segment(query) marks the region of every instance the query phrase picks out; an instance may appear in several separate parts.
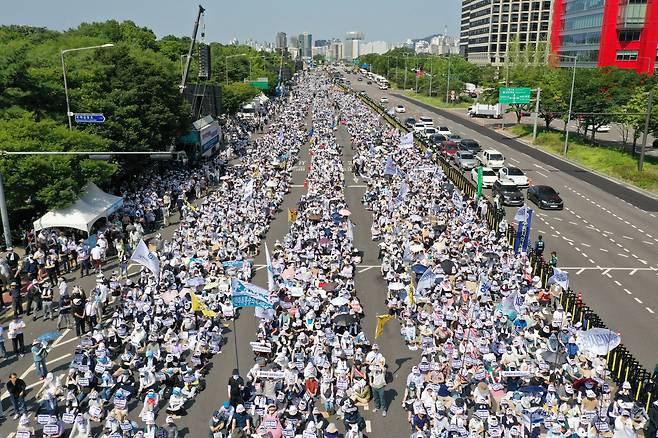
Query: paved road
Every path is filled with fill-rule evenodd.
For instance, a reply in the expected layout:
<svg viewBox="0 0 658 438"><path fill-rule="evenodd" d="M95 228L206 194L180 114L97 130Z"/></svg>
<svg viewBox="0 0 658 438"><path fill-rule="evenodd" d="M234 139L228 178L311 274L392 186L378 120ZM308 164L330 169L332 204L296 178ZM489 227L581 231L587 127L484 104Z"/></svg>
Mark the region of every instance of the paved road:
<svg viewBox="0 0 658 438"><path fill-rule="evenodd" d="M658 276L658 200L649 197L570 165L528 146L521 147L509 138L445 111L436 109L390 90L383 91L364 82L351 81L355 90L365 90L376 103L383 96L389 96L387 107L404 104L408 112L398 115L399 119L431 114L436 124L449 126L452 132L478 141L483 148L495 148L505 155L509 164L522 168L536 184L550 184L558 190L565 203L564 211L537 211L537 221L533 222L532 239L536 239L537 234L543 234L547 242L546 251L558 251L560 265L570 273L571 288L583 291L584 301L594 309L611 328L622 333L622 340L642 363L651 370L658 361L658 351L655 347L658 341L658 295L656 289ZM508 217L513 217L513 209L508 209Z"/></svg>

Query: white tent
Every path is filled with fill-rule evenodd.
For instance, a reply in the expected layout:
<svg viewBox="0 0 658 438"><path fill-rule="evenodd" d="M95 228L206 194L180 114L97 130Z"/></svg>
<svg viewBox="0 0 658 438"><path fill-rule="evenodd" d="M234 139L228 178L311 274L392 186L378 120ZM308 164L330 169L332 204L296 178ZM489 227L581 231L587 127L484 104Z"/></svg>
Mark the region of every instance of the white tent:
<svg viewBox="0 0 658 438"><path fill-rule="evenodd" d="M42 217L33 223L35 231L47 228L72 228L81 230L89 233L93 225L98 219L109 216L119 208L123 203L123 198L109 194L104 192L93 183L88 183L81 198L77 200L74 204L68 207L48 212Z"/></svg>

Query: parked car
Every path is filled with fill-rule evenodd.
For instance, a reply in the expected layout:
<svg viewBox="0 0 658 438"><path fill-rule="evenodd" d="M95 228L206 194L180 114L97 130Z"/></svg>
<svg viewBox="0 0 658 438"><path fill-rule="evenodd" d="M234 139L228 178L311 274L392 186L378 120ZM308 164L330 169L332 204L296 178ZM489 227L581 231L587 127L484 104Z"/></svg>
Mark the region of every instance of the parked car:
<svg viewBox="0 0 658 438"><path fill-rule="evenodd" d="M414 127L417 122L415 118L411 117L407 117L404 122L404 126L411 129L412 128Z"/></svg>
<svg viewBox="0 0 658 438"><path fill-rule="evenodd" d="M425 125L422 134L428 139L433 135L437 133L435 128L434 127Z"/></svg>
<svg viewBox="0 0 658 438"><path fill-rule="evenodd" d="M399 105L395 107L396 114L397 113L404 113L406 112L406 108L402 105Z"/></svg>
<svg viewBox="0 0 658 438"><path fill-rule="evenodd" d="M379 100L380 103L385 104L383 103L388 103L389 101L387 96L382 96Z"/></svg>
<svg viewBox="0 0 658 438"><path fill-rule="evenodd" d="M482 167L482 186L485 188L490 188L494 183L497 179L497 175L495 171L488 167ZM478 180L478 168L474 167L471 171L471 178L476 184Z"/></svg>
<svg viewBox="0 0 658 438"><path fill-rule="evenodd" d="M418 121L417 121L413 127L413 129L414 133L421 134L424 132L425 126L422 122Z"/></svg>
<svg viewBox="0 0 658 438"><path fill-rule="evenodd" d="M492 193L499 196L502 204L504 205L517 206L523 205L525 200L523 195L517 186L512 180L506 179L499 179L492 185Z"/></svg>
<svg viewBox="0 0 658 438"><path fill-rule="evenodd" d="M499 179L509 179L519 187L523 188L527 188L529 184L528 178L527 177L522 170L516 167L509 166L499 169Z"/></svg>
<svg viewBox="0 0 658 438"><path fill-rule="evenodd" d="M460 146L462 149L471 151L473 154L477 154L481 149L481 148L478 142L474 140L470 139L462 139L460 143Z"/></svg>
<svg viewBox="0 0 658 438"><path fill-rule="evenodd" d="M418 120L422 122L426 125L424 126L434 126L434 123L432 118L428 116L420 116Z"/></svg>
<svg viewBox="0 0 658 438"><path fill-rule="evenodd" d="M452 158L459 169L464 170L470 170L474 168L478 163L474 156L470 151L458 150Z"/></svg>
<svg viewBox="0 0 658 438"><path fill-rule="evenodd" d="M541 209L549 209L562 210L564 206L563 201L560 197L558 192L550 186L542 185L537 185L529 188L527 192L527 199L533 202Z"/></svg>
<svg viewBox="0 0 658 438"><path fill-rule="evenodd" d="M484 167L488 167L497 170L504 166L504 158L503 154L496 150L492 149L483 150L478 153L476 157Z"/></svg>

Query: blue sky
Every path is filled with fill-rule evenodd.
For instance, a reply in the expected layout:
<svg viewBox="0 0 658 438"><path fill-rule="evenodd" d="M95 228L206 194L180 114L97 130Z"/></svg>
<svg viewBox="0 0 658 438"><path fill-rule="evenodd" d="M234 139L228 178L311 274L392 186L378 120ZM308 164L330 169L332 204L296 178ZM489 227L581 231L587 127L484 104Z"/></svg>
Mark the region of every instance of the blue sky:
<svg viewBox="0 0 658 438"><path fill-rule="evenodd" d="M206 8L205 20L207 41L226 41L235 37L242 41L250 37L260 41L274 41L276 32L282 31L292 35L307 31L313 34L314 39L341 37L347 31L364 31L366 40L381 40L396 42L443 32L446 25L450 35L458 36L461 0L416 0L408 2L397 0L330 0L326 1L310 0L235 0L231 1L189 0L99 0L90 1L54 0L40 0L22 1L0 0L0 24L20 24L38 26L59 30L65 30L85 21L103 21L109 19L130 20L154 30L159 37L169 34L180 36L191 34L198 3Z"/></svg>

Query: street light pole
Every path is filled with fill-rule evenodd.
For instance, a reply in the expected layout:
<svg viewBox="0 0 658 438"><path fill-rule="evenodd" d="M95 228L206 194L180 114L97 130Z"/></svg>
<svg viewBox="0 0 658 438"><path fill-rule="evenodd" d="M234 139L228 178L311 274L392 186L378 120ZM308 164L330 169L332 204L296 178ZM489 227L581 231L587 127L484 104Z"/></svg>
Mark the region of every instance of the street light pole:
<svg viewBox="0 0 658 438"><path fill-rule="evenodd" d="M406 90L407 80L407 61L408 57L406 55L405 58L405 67L404 84L404 90Z"/></svg>
<svg viewBox="0 0 658 438"><path fill-rule="evenodd" d="M70 101L68 92L68 88L66 72L66 68L64 58L64 54L70 52L87 50L101 48L107 48L114 47L115 44L109 43L107 44L78 48L69 49L65 49L60 51L61 62L63 73L64 88L65 90L66 106L69 129L72 130L72 120L71 118L72 114L70 110Z"/></svg>
<svg viewBox="0 0 658 438"><path fill-rule="evenodd" d="M643 171L643 165L644 159L647 140L650 120L651 116L653 101L654 93L654 89L651 89L649 93L647 111L644 128L642 146L641 145L640 157L638 163L638 171L641 172Z"/></svg>
<svg viewBox="0 0 658 438"><path fill-rule="evenodd" d="M433 71L433 58L431 58L430 65L430 70L429 89L429 97L433 96L432 95L432 89Z"/></svg>
<svg viewBox="0 0 658 438"><path fill-rule="evenodd" d="M450 78L451 68L451 58L449 54L448 57L448 62L449 60L448 67L447 78L446 97L446 103L450 102L449 101Z"/></svg>
<svg viewBox="0 0 658 438"><path fill-rule="evenodd" d="M575 81L577 62L577 55L572 57L564 55L559 55L565 57L573 58L573 69L571 89L569 104L567 123L565 131L565 135L564 154L565 158L567 156L568 148L569 131L569 127L571 120L574 90L575 86Z"/></svg>

